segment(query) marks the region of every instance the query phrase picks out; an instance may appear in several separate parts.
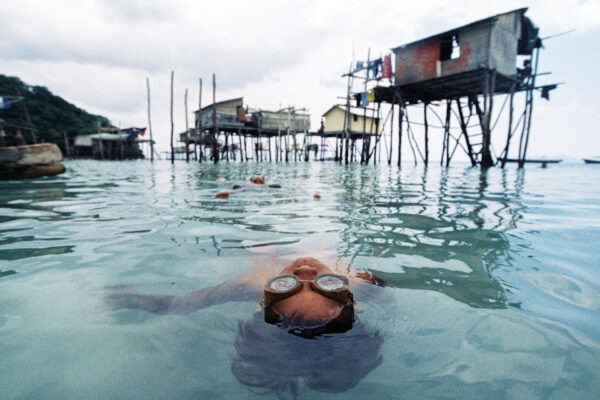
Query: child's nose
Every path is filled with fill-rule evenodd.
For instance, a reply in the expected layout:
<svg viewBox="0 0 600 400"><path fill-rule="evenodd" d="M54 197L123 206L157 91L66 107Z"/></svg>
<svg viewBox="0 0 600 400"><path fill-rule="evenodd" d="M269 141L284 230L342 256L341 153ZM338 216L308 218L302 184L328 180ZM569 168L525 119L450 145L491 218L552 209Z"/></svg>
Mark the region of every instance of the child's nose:
<svg viewBox="0 0 600 400"><path fill-rule="evenodd" d="M293 274L299 278L301 280L314 280L317 274L317 272L316 268L306 265L301 265L294 270Z"/></svg>

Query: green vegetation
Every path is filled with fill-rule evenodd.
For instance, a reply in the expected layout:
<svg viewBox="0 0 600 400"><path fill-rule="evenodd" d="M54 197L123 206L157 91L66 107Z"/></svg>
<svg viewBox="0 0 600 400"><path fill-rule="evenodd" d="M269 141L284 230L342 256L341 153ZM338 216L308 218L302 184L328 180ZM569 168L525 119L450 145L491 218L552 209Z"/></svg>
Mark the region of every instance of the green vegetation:
<svg viewBox="0 0 600 400"><path fill-rule="evenodd" d="M49 142L56 143L66 155L65 136L68 138L70 147L73 143L73 138L77 135L94 133L98 131L98 122L103 127L111 127L110 121L104 117L90 114L59 97L52 94L47 88L40 86L30 86L22 82L19 78L0 75L0 96L20 96L25 98L7 109L0 109L0 117L5 123L5 145L17 144L16 134L20 130L22 136L27 143L34 143L33 134L29 128L32 126L37 142ZM28 114L31 122L26 121Z"/></svg>

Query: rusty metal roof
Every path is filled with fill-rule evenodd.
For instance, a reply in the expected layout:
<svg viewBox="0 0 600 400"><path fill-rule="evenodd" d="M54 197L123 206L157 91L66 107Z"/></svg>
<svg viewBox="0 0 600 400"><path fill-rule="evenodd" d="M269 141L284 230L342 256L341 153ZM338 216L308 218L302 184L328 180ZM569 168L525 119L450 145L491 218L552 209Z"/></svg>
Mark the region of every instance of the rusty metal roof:
<svg viewBox="0 0 600 400"><path fill-rule="evenodd" d="M410 45L432 39L433 38L446 36L455 32L461 30L475 26L485 24L493 24L497 18L502 15L520 12L523 16L528 9L528 7L523 7L525 8L521 8L499 14L479 20L475 21L465 25L458 27L436 34L414 41L392 48L392 51L397 52L395 51Z"/></svg>

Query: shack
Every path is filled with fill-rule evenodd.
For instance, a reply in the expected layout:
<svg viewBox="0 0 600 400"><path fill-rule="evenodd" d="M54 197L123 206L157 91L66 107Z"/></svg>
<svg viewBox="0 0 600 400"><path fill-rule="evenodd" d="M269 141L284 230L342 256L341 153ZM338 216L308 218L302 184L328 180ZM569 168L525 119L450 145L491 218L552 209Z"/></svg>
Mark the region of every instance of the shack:
<svg viewBox="0 0 600 400"><path fill-rule="evenodd" d="M496 71L495 92L508 92L517 74L517 55L530 56L535 48L541 47L541 41L538 37L538 30L525 14L527 7L487 18L392 49L395 56L395 85L401 86L408 101L429 101L461 96L484 94L484 78L487 71Z"/></svg>
<svg viewBox="0 0 600 400"><path fill-rule="evenodd" d="M464 148L472 164L487 168L500 161L503 167L508 156L510 143L519 140L518 158L520 167L524 163L529 139L533 106L533 92L540 91L543 98L549 99L548 92L556 88L557 84L539 85L537 68L542 41L538 34L538 29L525 14L528 8L522 8L493 16L413 42L392 49L395 57L395 70L393 83L389 86L374 87L375 101L390 103L399 107L398 130L398 166L401 162L403 125L408 130L410 125L406 110L409 105L422 105L423 120L418 122L424 127L423 149L417 149L426 165L429 160L429 130L434 127L428 123L428 114L439 114L429 109L432 105L445 107L445 119L441 118L443 133L442 165L448 165L456 149ZM507 125L504 149L496 157L492 153L492 130L502 113L502 108L494 114L494 96L506 95L509 105L503 124ZM516 115L514 96L522 92L526 100L520 116ZM409 140L411 146L418 144Z"/></svg>
<svg viewBox="0 0 600 400"><path fill-rule="evenodd" d="M328 109L323 115L323 125L320 131L326 136L341 136L346 132L346 128L351 137L367 135L376 135L379 130L379 118L367 115L365 109L355 108L350 108L349 112L343 106L335 105Z"/></svg>
<svg viewBox="0 0 600 400"><path fill-rule="evenodd" d="M243 97L218 102L207 106L199 110L194 111L195 119L195 126L207 129L213 127L213 114L215 118L216 125L220 127L225 127L229 129L234 128L240 128L244 126L238 115L239 110L243 108Z"/></svg>
<svg viewBox="0 0 600 400"><path fill-rule="evenodd" d="M237 159L237 153L242 161L251 159L262 160L266 158L270 161L272 157L271 153L274 148L276 160L289 160L289 154L294 153L294 157L304 152L304 145L299 145L296 134L307 134L310 128L310 114L306 113L304 109L289 107L276 111L262 110L253 110L244 105L243 97L240 97L214 103L195 111L195 127L179 134L179 140L188 150L183 154L192 154L196 160L211 159L215 161L224 158L230 158ZM189 150L190 145L194 146L194 150Z"/></svg>
<svg viewBox="0 0 600 400"><path fill-rule="evenodd" d="M133 127L120 130L117 128L103 128L99 133L88 135L79 135L74 138L74 152L73 157L78 158L91 158L101 160L120 160L143 159L144 155L139 145L141 141L138 140L138 136L143 136L147 128L140 128Z"/></svg>

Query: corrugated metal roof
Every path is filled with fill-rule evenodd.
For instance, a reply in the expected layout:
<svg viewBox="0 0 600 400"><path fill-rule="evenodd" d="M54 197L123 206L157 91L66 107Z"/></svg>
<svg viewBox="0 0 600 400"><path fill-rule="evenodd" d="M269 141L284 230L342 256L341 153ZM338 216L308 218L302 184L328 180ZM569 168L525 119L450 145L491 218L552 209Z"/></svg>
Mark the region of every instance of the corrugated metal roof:
<svg viewBox="0 0 600 400"><path fill-rule="evenodd" d="M397 52L396 51L408 46L438 37L446 36L454 32L475 26L488 23L493 24L497 17L508 14L515 13L519 12L523 14L528 10L528 7L525 7L502 13L489 17L469 23L465 25L458 27L418 40L410 42L394 48L392 48L392 51Z"/></svg>

